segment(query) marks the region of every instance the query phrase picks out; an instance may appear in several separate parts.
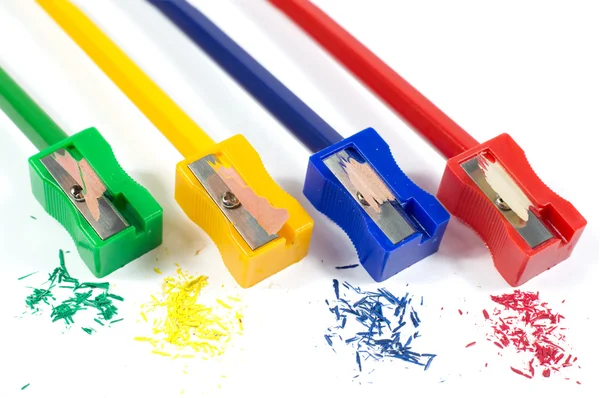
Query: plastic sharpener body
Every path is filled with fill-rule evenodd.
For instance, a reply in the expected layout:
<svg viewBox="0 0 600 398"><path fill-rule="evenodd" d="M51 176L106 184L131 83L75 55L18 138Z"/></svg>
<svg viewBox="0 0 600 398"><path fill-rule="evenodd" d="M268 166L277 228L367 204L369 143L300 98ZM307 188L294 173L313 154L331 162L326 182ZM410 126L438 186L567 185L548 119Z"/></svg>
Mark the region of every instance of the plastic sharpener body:
<svg viewBox="0 0 600 398"><path fill-rule="evenodd" d="M304 194L319 211L326 215L346 232L355 246L360 262L375 281L379 282L385 280L437 251L450 218L449 214L436 198L419 187L406 176L395 162L388 145L373 128L368 128L325 149L316 153L310 157L304 188ZM350 154L359 163L369 165L389 190L394 198L389 204L403 217L406 223L413 230L404 238L394 243L385 233L379 225L386 225L385 215L372 213L357 198L358 192L352 191L343 185L340 179L346 176L336 175L328 165L328 160L331 156L341 152ZM376 216L371 217L367 211Z"/></svg>
<svg viewBox="0 0 600 398"><path fill-rule="evenodd" d="M210 236L217 246L228 270L241 287L248 288L299 261L307 255L313 228L313 221L297 200L280 188L269 175L264 167L258 154L247 140L241 135L236 135L197 154L184 160L177 165L176 174L175 198L186 214ZM189 165L211 154L221 165L234 169L249 187L259 196L267 199L272 206L282 209L287 209L289 217L277 234L276 238L253 250L226 216L191 170Z"/></svg>
<svg viewBox="0 0 600 398"><path fill-rule="evenodd" d="M569 257L586 225L586 221L573 205L549 189L535 173L528 162L522 149L508 134L502 134L492 139L448 160L437 196L451 213L468 225L481 236L492 254L495 266L504 279L513 287L520 285ZM511 211L499 207L494 195L477 167L470 167L471 162L475 165L477 157L483 155L500 164L531 202L529 219L526 223L514 217Z"/></svg>
<svg viewBox="0 0 600 398"><path fill-rule="evenodd" d="M119 165L109 144L95 128L88 128L48 148L29 159L30 175L33 194L46 211L66 229L73 239L81 258L95 276L101 278L113 272L158 246L162 243L163 212L161 207L147 190L129 177ZM107 189L102 198L109 203L123 221L123 228L108 238L103 239L81 213L58 182L48 170L43 161L58 152L67 153L75 159L80 160L85 159Z"/></svg>

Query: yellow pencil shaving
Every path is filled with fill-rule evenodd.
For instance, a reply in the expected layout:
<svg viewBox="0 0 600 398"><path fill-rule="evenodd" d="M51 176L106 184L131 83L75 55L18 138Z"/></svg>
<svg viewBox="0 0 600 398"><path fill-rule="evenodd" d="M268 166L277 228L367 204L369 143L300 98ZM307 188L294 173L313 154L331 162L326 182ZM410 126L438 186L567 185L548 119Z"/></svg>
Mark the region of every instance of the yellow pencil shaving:
<svg viewBox="0 0 600 398"><path fill-rule="evenodd" d="M241 299L238 297L233 296L229 296L226 298L232 301L239 302L241 302Z"/></svg>
<svg viewBox="0 0 600 398"><path fill-rule="evenodd" d="M162 274L162 272L159 268L155 267L154 270L157 274Z"/></svg>
<svg viewBox="0 0 600 398"><path fill-rule="evenodd" d="M180 356L182 357L180 358L185 358L189 359L194 358L196 357L193 355L185 354Z"/></svg>
<svg viewBox="0 0 600 398"><path fill-rule="evenodd" d="M218 303L224 307L228 309L232 309L233 308L221 300L220 299L216 299L217 303Z"/></svg>
<svg viewBox="0 0 600 398"><path fill-rule="evenodd" d="M152 353L159 355L168 357L172 355L168 353L163 351L156 350L152 350Z"/></svg>
<svg viewBox="0 0 600 398"><path fill-rule="evenodd" d="M225 346L231 339L233 334L239 334L239 313L229 304L220 299L215 299L218 306L212 307L198 302L201 291L208 286L208 277L201 275L191 277L187 271L177 268L176 275L164 278L160 299L152 295L152 302L148 303L146 312L159 311L162 316L154 318L152 333L166 343L181 348L188 348L201 355L205 358L220 355L225 351Z"/></svg>
<svg viewBox="0 0 600 398"><path fill-rule="evenodd" d="M148 337L144 337L140 336L138 337L134 337L135 342L136 341L147 342L154 342L154 339Z"/></svg>
<svg viewBox="0 0 600 398"><path fill-rule="evenodd" d="M145 322L149 322L148 321L146 314L143 312L140 313L142 318Z"/></svg>
<svg viewBox="0 0 600 398"><path fill-rule="evenodd" d="M177 354L173 356L172 359L176 359L180 357L180 354Z"/></svg>

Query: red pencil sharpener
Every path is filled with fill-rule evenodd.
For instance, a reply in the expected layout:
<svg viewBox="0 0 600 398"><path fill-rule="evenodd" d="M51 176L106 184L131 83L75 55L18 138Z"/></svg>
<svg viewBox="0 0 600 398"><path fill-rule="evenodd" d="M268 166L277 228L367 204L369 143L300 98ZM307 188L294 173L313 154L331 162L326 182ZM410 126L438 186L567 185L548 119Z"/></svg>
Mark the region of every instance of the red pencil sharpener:
<svg viewBox="0 0 600 398"><path fill-rule="evenodd" d="M453 215L474 229L486 243L493 257L495 266L506 281L513 287L519 286L569 257L578 241L587 223L584 218L571 203L557 195L544 184L535 173L528 162L522 149L508 134L502 134L459 155L449 159L438 192L437 197ZM533 205L529 207L528 220L524 221L504 203L487 181L484 173L477 162L480 155L500 164Z"/></svg>

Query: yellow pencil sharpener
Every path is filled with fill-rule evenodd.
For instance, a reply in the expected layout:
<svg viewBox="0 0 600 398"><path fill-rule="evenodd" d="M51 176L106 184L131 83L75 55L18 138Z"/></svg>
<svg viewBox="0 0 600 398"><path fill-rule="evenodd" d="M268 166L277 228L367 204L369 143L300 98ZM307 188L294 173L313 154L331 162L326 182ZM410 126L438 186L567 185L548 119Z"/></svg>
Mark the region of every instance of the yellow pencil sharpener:
<svg viewBox="0 0 600 398"><path fill-rule="evenodd" d="M266 171L258 154L247 140L241 135L236 135L177 164L176 175L175 199L187 215L211 237L217 246L229 271L241 287L248 288L299 261L307 255L314 222L297 200L278 186Z"/></svg>

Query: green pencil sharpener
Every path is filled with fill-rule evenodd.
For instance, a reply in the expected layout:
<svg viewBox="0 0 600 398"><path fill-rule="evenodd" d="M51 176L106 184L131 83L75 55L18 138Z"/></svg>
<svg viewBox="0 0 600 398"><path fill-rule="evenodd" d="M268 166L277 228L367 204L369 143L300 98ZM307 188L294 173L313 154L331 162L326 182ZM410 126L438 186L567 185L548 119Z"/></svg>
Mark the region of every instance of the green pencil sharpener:
<svg viewBox="0 0 600 398"><path fill-rule="evenodd" d="M31 184L34 196L49 214L62 224L75 241L77 249L84 262L96 277L101 278L106 276L160 245L162 241L163 212L161 207L147 190L127 175L119 165L109 144L95 128L88 128L51 146L29 159Z"/></svg>

